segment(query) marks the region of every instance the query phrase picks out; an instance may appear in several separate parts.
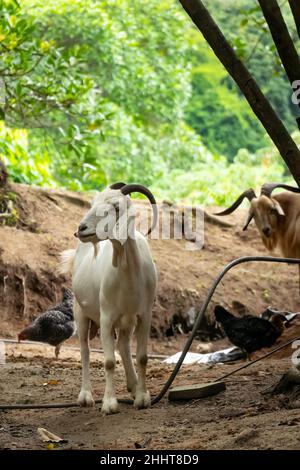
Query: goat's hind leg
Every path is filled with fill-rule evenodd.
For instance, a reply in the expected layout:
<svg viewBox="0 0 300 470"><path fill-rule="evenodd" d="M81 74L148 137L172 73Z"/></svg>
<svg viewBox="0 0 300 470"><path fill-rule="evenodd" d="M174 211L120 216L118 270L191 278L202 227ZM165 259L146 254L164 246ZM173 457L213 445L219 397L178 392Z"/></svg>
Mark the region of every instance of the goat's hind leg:
<svg viewBox="0 0 300 470"><path fill-rule="evenodd" d="M138 317L137 322L136 330L137 344L137 353L136 357L138 373L138 381L134 403L134 405L137 409L146 408L151 405L151 399L150 394L146 386L146 370L148 359L147 352L148 336L149 338L150 326L151 314L147 314L143 317Z"/></svg>
<svg viewBox="0 0 300 470"><path fill-rule="evenodd" d="M101 312L100 325L101 341L104 353L104 363L106 380L105 389L103 400L102 408L101 410L103 414L107 414L116 413L118 410L118 403L115 394L113 381L114 377L115 363L116 365L115 356L115 334L113 326L109 320L109 315L107 316Z"/></svg>
<svg viewBox="0 0 300 470"><path fill-rule="evenodd" d="M80 307L76 301L75 306L75 318L77 325L78 334L80 342L81 355L82 369L82 383L81 390L79 394L77 402L81 406L85 406L89 407L94 406L94 400L92 395L90 377L90 361L89 340L89 336L90 320L82 314Z"/></svg>
<svg viewBox="0 0 300 470"><path fill-rule="evenodd" d="M130 342L132 331L131 327L127 329L123 329L119 330L118 337L117 346L121 356L125 371L127 384L127 388L134 398L136 394L137 380L138 382L137 375L133 363L130 348Z"/></svg>

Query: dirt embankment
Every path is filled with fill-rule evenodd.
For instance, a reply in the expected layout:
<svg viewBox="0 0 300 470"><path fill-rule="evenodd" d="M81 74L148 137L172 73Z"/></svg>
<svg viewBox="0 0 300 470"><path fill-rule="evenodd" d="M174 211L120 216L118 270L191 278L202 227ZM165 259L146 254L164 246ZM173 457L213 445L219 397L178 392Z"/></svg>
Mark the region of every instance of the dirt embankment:
<svg viewBox="0 0 300 470"><path fill-rule="evenodd" d="M19 215L19 221L16 227L0 226L0 334L13 337L21 326L30 321L40 312L59 299L62 286L70 283L69 279L57 273L59 254L62 250L76 246L76 240L73 235L78 223L89 206L90 197L71 192L49 191L24 185L13 185L11 189L17 194L16 205ZM226 263L237 257L248 255L266 254L254 226L250 227L246 233L241 230L246 212L242 210L225 219L234 225L230 227L221 227L206 220L204 246L202 250L188 251L185 240L149 240L159 275L159 284L157 300L154 308L152 326L152 337L162 337L175 316L176 322L183 325L177 331L184 330L187 313L192 306L198 311L214 278ZM212 311L215 304L219 303L232 308L238 313L237 302L242 303L249 312L258 314L269 305L294 311L300 310L300 301L298 287L297 267L284 265L253 263L244 264L230 272L219 287L208 310L207 319L204 325L203 339L213 339L214 331L208 327L213 321ZM143 213L148 205L139 200L136 204L139 212Z"/></svg>

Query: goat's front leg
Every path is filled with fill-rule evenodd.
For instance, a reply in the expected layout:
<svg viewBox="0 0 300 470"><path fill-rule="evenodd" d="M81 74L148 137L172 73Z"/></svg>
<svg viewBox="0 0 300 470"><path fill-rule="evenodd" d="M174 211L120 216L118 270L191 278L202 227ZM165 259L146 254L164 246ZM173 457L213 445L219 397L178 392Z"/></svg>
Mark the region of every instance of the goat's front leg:
<svg viewBox="0 0 300 470"><path fill-rule="evenodd" d="M118 410L118 403L115 394L113 381L114 377L115 363L116 365L115 356L115 344L114 331L113 326L108 316L101 311L100 327L101 337L101 341L104 353L104 362L106 381L102 407L102 413L107 414L116 413Z"/></svg>
<svg viewBox="0 0 300 470"><path fill-rule="evenodd" d="M143 317L138 317L137 322L136 330L137 344L137 353L136 357L138 373L138 381L136 390L136 394L134 402L134 406L139 409L149 407L151 404L151 399L150 394L146 386L146 369L148 360L147 351L147 346L150 329L150 324L151 314L146 313Z"/></svg>
<svg viewBox="0 0 300 470"><path fill-rule="evenodd" d="M75 303L75 315L80 343L81 354L82 370L82 383L81 390L78 397L78 404L81 406L87 406L89 407L94 406L94 400L92 395L90 379L90 369L89 367L90 363L89 338L89 334L90 320L83 315L79 305Z"/></svg>

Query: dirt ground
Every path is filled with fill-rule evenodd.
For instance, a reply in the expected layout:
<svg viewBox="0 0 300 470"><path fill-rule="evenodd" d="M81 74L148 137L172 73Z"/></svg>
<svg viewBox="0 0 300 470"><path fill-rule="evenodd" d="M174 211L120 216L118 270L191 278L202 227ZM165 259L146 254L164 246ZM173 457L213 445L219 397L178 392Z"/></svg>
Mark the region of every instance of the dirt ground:
<svg viewBox="0 0 300 470"><path fill-rule="evenodd" d="M55 449L135 449L137 445L145 445L149 449L300 449L300 402L289 403L284 396L269 397L260 393L275 382L290 364L287 359L266 361L252 366L227 380L227 390L218 395L195 402L170 402L165 398L151 409L136 411L129 405L120 404L120 413L102 417L99 404L91 409L74 408L49 410L24 410L0 411L0 449L47 449L47 445L40 440L37 433L38 426L45 428L69 442L54 445ZM54 361L52 348L41 346L14 346L8 346L8 363L1 368L1 403L37 403L75 401L80 385L80 362L79 352L63 349L61 359ZM219 377L236 367L232 365L217 365L211 368L204 365L185 365L176 379L176 385L205 382ZM173 367L151 359L148 369L148 383L152 394L156 395L163 385ZM104 389L103 356L93 352L91 372L95 398L101 398ZM117 392L119 398L129 398L125 388L122 366L117 364Z"/></svg>
<svg viewBox="0 0 300 470"><path fill-rule="evenodd" d="M60 449L132 449L146 442L149 449L300 449L300 402L282 396L272 397L260 393L278 380L281 374L289 368L292 349L288 348L282 352L229 378L226 391L198 402L168 402L166 398L149 410L136 411L129 405L120 404L120 412L112 416L101 417L100 404L92 409L18 410L0 411L0 449L46 449L47 445L39 440L36 428L43 427L65 439L67 443L54 445ZM88 205L86 196L15 185L11 188L18 194L17 204L19 219L17 227L0 226L0 338L15 338L18 331L44 309L60 298L62 286L69 285L69 279L56 273L59 252L76 244L73 234ZM151 240L150 244L159 274L159 286L157 299L154 309L149 353L171 355L181 350L188 335L177 332L175 337L166 338L165 334L175 314L184 320L191 306L199 310L212 281L226 263L240 256L266 254L254 227L245 232L241 230L245 216L245 210L241 210L226 219L233 227L222 227L209 222L205 223L205 244L201 251L187 251L185 240ZM80 356L78 350L63 348L60 360L54 360L53 348L42 345L6 344L6 364L0 367L0 404L76 401L80 385ZM192 351L216 350L230 345L226 339L216 339L212 312L215 305L221 303L239 314L240 303L249 313L258 314L269 305L279 309L300 310L297 270L295 266L250 263L232 270L219 286L208 311L204 333L193 344ZM174 385L202 383L220 377L239 364L230 365L216 365L210 368L204 365L183 366ZM152 395L156 395L166 381L173 367L153 358L148 366L148 383ZM92 378L95 398L101 398L104 389L103 358L100 353L92 353ZM119 398L127 398L122 366L117 364L117 389ZM278 344L300 334L299 322L287 329ZM136 203L140 211L145 211L146 204ZM77 346L77 339L72 339L67 345ZM99 346L97 339L92 346Z"/></svg>

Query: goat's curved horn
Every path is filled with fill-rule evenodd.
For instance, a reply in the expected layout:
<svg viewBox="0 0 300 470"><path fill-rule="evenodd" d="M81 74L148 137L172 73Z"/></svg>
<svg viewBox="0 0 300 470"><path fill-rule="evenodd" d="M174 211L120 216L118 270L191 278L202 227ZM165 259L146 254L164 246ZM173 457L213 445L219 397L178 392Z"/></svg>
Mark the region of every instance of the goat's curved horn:
<svg viewBox="0 0 300 470"><path fill-rule="evenodd" d="M300 188L298 187L293 187L286 184L278 183L265 183L261 188L261 195L266 195L264 196L270 197L274 189L278 188L282 188L287 190L290 191L298 193L300 192Z"/></svg>
<svg viewBox="0 0 300 470"><path fill-rule="evenodd" d="M232 205L228 208L221 212L216 213L213 215L222 216L227 215L231 213L237 209L245 198L246 198L250 201L255 198L256 198L256 195L253 189L251 188L247 189L249 190L244 191Z"/></svg>
<svg viewBox="0 0 300 470"><path fill-rule="evenodd" d="M138 184L128 184L121 188L121 190L122 194L126 195L130 195L131 193L136 192L140 193L146 196L150 202L152 207L153 215L153 217L152 224L147 233L148 236L155 228L157 222L158 216L157 204L155 198L151 192L148 188L142 185Z"/></svg>
<svg viewBox="0 0 300 470"><path fill-rule="evenodd" d="M243 231L246 231L248 227L254 216L254 215L251 208L250 208L247 219L243 228Z"/></svg>
<svg viewBox="0 0 300 470"><path fill-rule="evenodd" d="M126 184L122 182L118 182L116 183L115 183L109 186L109 188L114 190L118 190L124 187L125 185L126 187Z"/></svg>

